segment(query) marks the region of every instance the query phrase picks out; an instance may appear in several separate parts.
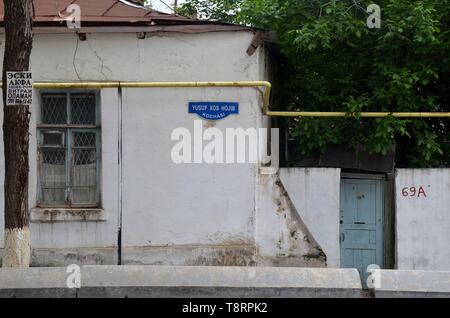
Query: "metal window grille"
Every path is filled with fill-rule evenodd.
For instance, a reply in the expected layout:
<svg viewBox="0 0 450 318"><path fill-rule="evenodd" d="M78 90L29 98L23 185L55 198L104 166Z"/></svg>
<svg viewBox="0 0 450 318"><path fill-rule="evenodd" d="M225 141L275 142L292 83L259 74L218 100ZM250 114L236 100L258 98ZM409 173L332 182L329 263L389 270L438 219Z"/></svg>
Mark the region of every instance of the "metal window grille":
<svg viewBox="0 0 450 318"><path fill-rule="evenodd" d="M40 206L98 206L100 202L99 188L100 154L100 133L98 107L98 100L95 93L59 92L57 93L43 93L41 97L41 122L38 126L38 144L39 194L38 201Z"/></svg>

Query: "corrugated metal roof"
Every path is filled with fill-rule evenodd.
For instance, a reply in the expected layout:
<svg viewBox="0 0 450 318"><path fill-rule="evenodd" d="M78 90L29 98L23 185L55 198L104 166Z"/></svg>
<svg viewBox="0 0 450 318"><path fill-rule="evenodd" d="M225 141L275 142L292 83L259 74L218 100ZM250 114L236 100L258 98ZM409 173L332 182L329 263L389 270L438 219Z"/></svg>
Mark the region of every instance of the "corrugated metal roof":
<svg viewBox="0 0 450 318"><path fill-rule="evenodd" d="M173 14L168 14L145 8L130 1L122 0L34 0L35 13L34 20L34 25L45 26L58 26L68 15L66 8L71 4L76 4L80 6L81 10L81 26L93 26L124 25L128 26L135 25L159 25L210 24L224 25L223 23L204 21L185 17ZM3 0L0 0L0 24L2 24L4 12L3 7Z"/></svg>

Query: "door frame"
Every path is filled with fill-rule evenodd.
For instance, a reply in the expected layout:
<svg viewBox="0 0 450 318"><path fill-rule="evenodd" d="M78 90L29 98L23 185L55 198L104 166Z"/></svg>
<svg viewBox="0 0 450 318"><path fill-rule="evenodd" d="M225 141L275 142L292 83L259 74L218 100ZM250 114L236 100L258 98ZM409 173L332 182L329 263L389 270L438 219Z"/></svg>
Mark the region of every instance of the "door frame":
<svg viewBox="0 0 450 318"><path fill-rule="evenodd" d="M396 265L395 252L396 241L395 234L395 178L394 174L366 173L361 173L341 172L341 179L381 180L382 192L383 220L382 225L383 245L383 268L388 269L394 269Z"/></svg>

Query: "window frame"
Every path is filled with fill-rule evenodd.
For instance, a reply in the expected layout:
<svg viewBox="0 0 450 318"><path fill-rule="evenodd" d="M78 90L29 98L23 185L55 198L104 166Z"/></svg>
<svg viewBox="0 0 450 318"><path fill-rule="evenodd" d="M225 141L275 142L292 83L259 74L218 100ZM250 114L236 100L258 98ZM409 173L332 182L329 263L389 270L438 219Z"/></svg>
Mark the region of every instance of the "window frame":
<svg viewBox="0 0 450 318"><path fill-rule="evenodd" d="M37 140L37 184L38 182L36 206L40 208L101 208L101 169L102 156L101 141L101 108L100 93L98 90L80 89L50 89L48 90L40 90L39 95L39 110L38 123L36 124ZM74 146L72 141L74 132L91 132L95 133L96 164L96 187L95 191L96 203L73 203L72 191L72 185L73 153ZM54 203L42 202L41 165L41 149L50 147L43 147L43 132L62 132L63 136L63 143L65 151L65 203L58 202ZM95 99L95 125L68 124L71 120L71 96L76 94L92 94ZM43 124L43 98L47 94L66 94L66 124Z"/></svg>

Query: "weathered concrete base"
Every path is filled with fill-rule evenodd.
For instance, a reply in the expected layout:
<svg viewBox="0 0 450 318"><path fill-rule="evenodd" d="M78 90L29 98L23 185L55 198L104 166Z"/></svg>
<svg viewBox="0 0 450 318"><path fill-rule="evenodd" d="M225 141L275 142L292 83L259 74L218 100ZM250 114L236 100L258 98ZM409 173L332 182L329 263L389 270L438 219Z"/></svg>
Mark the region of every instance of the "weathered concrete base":
<svg viewBox="0 0 450 318"><path fill-rule="evenodd" d="M108 248L84 248L62 249L46 249L42 248L34 249L32 251L31 265L34 266L46 267L61 266L66 266L71 264L86 265L114 265L118 264L118 251L117 247L112 247Z"/></svg>
<svg viewBox="0 0 450 318"><path fill-rule="evenodd" d="M32 249L31 260L31 267L45 267L66 266L71 264L86 265L116 265L118 262L118 252L116 247L112 247L108 248L76 248L68 249L42 248ZM0 248L0 267L2 264L3 250Z"/></svg>
<svg viewBox="0 0 450 318"><path fill-rule="evenodd" d="M450 298L450 271L428 271L406 270L380 270L377 276L379 279L374 281L379 283L376 283L373 292L376 298L422 298L426 297L435 298Z"/></svg>
<svg viewBox="0 0 450 318"><path fill-rule="evenodd" d="M244 266L287 267L306 267L323 267L323 261L314 257L298 256L289 256L267 257L258 255L257 248L253 245L243 245L187 245L152 247L126 247L122 248L122 265L156 265L179 266ZM71 248L67 249L47 248L32 248L31 263L31 267L47 267L66 266L71 264L86 265L118 265L118 251L117 247L109 247L104 248ZM3 251L0 248L0 265L1 267Z"/></svg>
<svg viewBox="0 0 450 318"><path fill-rule="evenodd" d="M274 267L295 267L324 268L323 257L307 256L306 255L300 256L283 256L273 257L261 256L257 255L255 258L257 266Z"/></svg>
<svg viewBox="0 0 450 318"><path fill-rule="evenodd" d="M0 298L102 298L366 298L370 297L368 293L362 290L326 289L281 288L232 288L220 287L216 288L196 287L113 287L106 288L102 287L89 287L77 290L75 289L13 289L0 289Z"/></svg>
<svg viewBox="0 0 450 318"><path fill-rule="evenodd" d="M450 293L443 293L425 292L421 292L391 291L379 291L375 293L375 298L450 298Z"/></svg>
<svg viewBox="0 0 450 318"><path fill-rule="evenodd" d="M37 288L15 289L4 289L0 288L0 298L77 298L77 289L59 288Z"/></svg>
<svg viewBox="0 0 450 318"><path fill-rule="evenodd" d="M289 267L248 267L198 266L81 266L81 289L69 289L66 284L67 278L74 272L66 273L66 267L0 268L0 297L170 297L195 298L201 297L220 298L239 297L255 298L262 297L276 297L284 298L295 297L450 297L450 272L381 270L379 284L371 293L362 289L359 275L356 269L299 268Z"/></svg>
<svg viewBox="0 0 450 318"><path fill-rule="evenodd" d="M122 247L122 264L127 265L157 265L180 266L252 266L256 265L255 260L255 256L256 250L254 245L246 244L240 245L182 245L154 247L150 246L144 247Z"/></svg>
<svg viewBox="0 0 450 318"><path fill-rule="evenodd" d="M282 255L275 257L260 256L254 245L243 245L186 245L155 247L123 247L122 251L123 255L122 264L127 265L157 265L180 266L254 266L277 267L324 267L322 256L315 257L315 255L309 257L300 255L295 256L291 255Z"/></svg>
<svg viewBox="0 0 450 318"><path fill-rule="evenodd" d="M364 297L368 295L362 290L358 272L354 269L293 268L257 267L158 266L81 266L81 289L73 289L65 288L68 275L65 268L0 269L0 297L184 297L327 297Z"/></svg>
<svg viewBox="0 0 450 318"><path fill-rule="evenodd" d="M38 268L0 268L0 297L8 298L9 297L39 297L43 298L48 297L57 297L61 298L76 297L76 289L71 289L67 288L66 281L68 274L65 267L44 267Z"/></svg>
<svg viewBox="0 0 450 318"><path fill-rule="evenodd" d="M82 288L78 293L78 298L365 298L369 295L362 290L350 289L329 289L295 288L240 288L218 287L130 287L100 288Z"/></svg>

